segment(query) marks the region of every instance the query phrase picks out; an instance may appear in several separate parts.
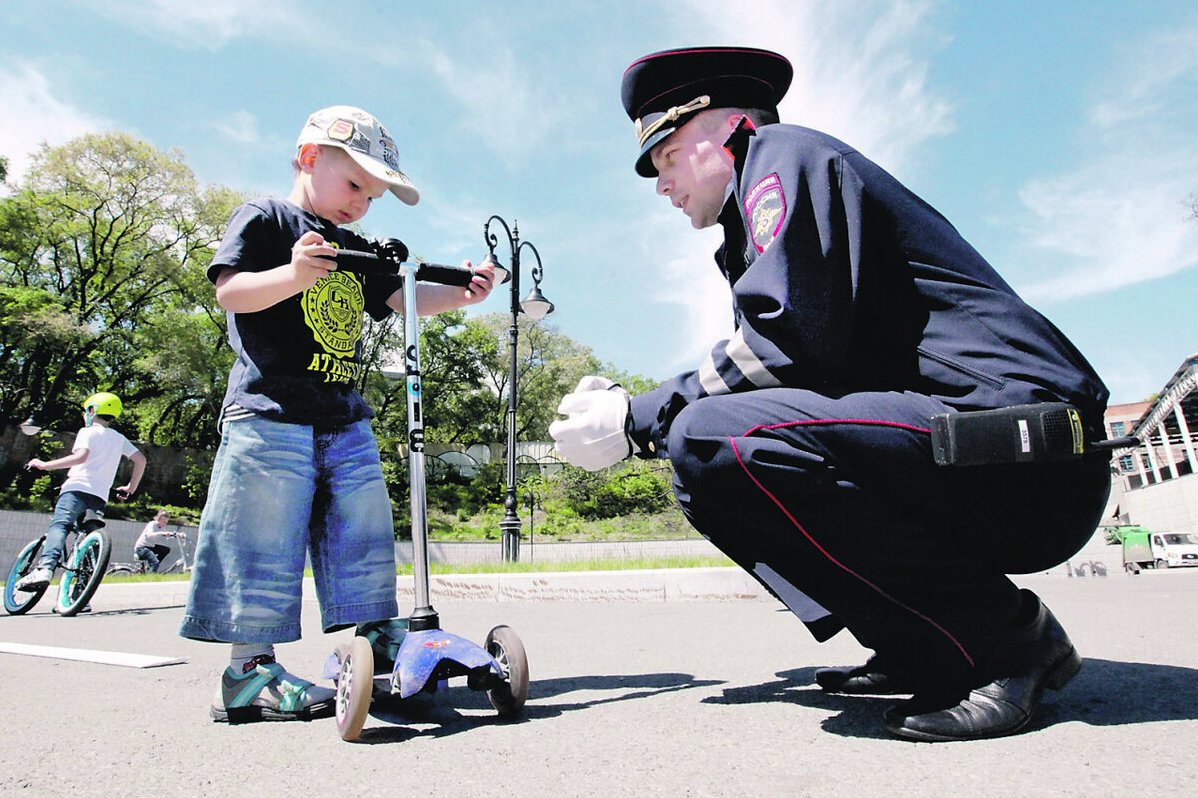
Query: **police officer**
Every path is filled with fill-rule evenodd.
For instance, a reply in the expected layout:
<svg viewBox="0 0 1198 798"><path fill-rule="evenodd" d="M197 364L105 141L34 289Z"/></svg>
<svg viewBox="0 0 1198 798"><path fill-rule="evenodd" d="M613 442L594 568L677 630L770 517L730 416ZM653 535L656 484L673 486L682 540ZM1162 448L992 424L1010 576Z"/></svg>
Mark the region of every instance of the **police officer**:
<svg viewBox="0 0 1198 798"><path fill-rule="evenodd" d="M1099 436L1108 392L1086 360L1054 326L1024 302L939 213L855 149L823 133L778 122L776 109L792 79L792 65L778 53L739 47L705 47L657 52L635 61L622 76L622 101L638 135L637 171L700 229L720 224L725 238L714 259L731 287L736 329L691 370L636 398L602 377L586 377L561 403L551 431L559 452L573 464L596 471L630 456L670 458L676 470L675 492L688 521L788 606L821 641L845 627L876 654L863 666L817 670L817 681L827 692L912 695L883 714L886 729L903 738L932 741L988 738L1017 732L1028 722L1044 688L1063 688L1082 661L1055 617L1033 592L1017 588L1006 574L1035 572L1058 564L1079 550L1095 529L1109 490L1108 456L1100 453L1051 462L999 463L956 468L936 465L930 433L932 417L1052 402L1068 403L1087 436Z"/></svg>

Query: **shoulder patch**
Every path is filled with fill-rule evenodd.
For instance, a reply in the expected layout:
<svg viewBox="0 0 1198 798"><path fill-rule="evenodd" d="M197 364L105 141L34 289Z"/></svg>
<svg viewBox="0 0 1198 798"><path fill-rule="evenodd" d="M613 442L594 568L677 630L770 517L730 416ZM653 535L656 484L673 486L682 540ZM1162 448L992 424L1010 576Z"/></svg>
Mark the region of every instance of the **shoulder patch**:
<svg viewBox="0 0 1198 798"><path fill-rule="evenodd" d="M744 200L744 208L751 235L751 239L758 253L762 253L771 245L778 234L786 217L787 205L781 183L777 173L772 173L756 183L747 194Z"/></svg>

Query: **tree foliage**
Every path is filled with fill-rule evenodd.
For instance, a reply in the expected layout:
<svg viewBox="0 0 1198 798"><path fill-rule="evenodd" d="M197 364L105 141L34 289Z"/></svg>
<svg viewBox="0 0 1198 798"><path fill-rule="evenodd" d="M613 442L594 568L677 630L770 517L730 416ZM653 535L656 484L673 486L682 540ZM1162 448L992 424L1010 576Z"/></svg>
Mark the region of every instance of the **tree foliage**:
<svg viewBox="0 0 1198 798"><path fill-rule="evenodd" d="M572 390L582 376L599 373L601 365L590 348L560 333L546 320L534 322L521 314L517 321L518 328L515 372L518 380L516 426L517 440L548 440L548 426L556 417L556 408L562 396ZM478 323L484 326L496 343L492 356L483 362L486 382L495 397L491 418L483 421L490 424L490 441L507 441L508 386L511 380L511 358L510 353L511 315L503 313L491 313L479 317Z"/></svg>
<svg viewBox="0 0 1198 798"><path fill-rule="evenodd" d="M129 409L127 420L145 440L190 444L209 443L202 430L210 428L219 398L213 399L215 373L228 364L228 352L222 352L223 316L217 309L204 272L229 212L240 196L223 188L201 189L178 152L164 152L124 134L85 135L59 147L43 146L15 193L0 204L0 269L3 273L4 324L0 329L0 417L13 418L35 413L50 423L74 415L79 401L95 390L108 389L121 395Z"/></svg>
<svg viewBox="0 0 1198 798"><path fill-rule="evenodd" d="M0 198L0 419L9 424L32 415L44 426L74 432L81 400L97 390L110 390L122 396L126 410L118 425L129 437L147 443L202 451L175 495L154 498L186 505L203 495L198 476L217 441L216 424L233 355L226 342L226 320L205 273L231 212L245 197L229 188L201 186L179 151L162 151L125 133L87 134L60 146L42 145L22 178L5 183L8 193ZM420 320L426 441L465 445L507 441L510 315L496 312L472 318L458 311ZM608 373L637 394L649 381L601 365L589 348L558 332L550 323L519 316L516 361L519 402L516 424L518 440L546 440L559 401L585 374ZM364 375L358 386L377 413L375 425L385 457L407 438L406 403L401 316L395 315L381 322L368 321L363 342ZM9 463L0 477L0 490L16 496L32 488L32 478ZM471 487L471 503L482 503L494 475ZM0 182L7 177L8 161L0 156Z"/></svg>

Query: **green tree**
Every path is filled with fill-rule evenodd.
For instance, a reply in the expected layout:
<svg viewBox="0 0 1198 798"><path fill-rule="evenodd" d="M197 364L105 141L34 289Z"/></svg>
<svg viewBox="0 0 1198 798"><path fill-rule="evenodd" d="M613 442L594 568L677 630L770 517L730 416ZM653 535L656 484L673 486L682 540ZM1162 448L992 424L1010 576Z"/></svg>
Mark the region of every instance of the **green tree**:
<svg viewBox="0 0 1198 798"><path fill-rule="evenodd" d="M544 320L535 322L520 314L518 318L517 373L518 385L517 440L548 441L548 426L557 417L556 408L562 396L571 391L584 375L600 373L600 363L590 348L560 333ZM492 357L482 364L494 398L493 409L497 432L491 440L506 441L507 386L510 380L509 330L511 314L493 313L478 318L497 343Z"/></svg>
<svg viewBox="0 0 1198 798"><path fill-rule="evenodd" d="M420 319L420 343L423 422L426 441L468 445L493 440L487 423L492 400L484 382L483 360L491 356L494 345L487 330L476 322L466 320L464 311L458 310ZM380 323L371 322L364 337L363 358L366 365L362 386L363 394L376 412L376 435L399 443L406 439L406 364L403 358L402 316L394 314Z"/></svg>
<svg viewBox="0 0 1198 798"><path fill-rule="evenodd" d="M211 444L214 415L219 399L215 374L228 365L222 318L204 274L227 217L241 196L221 187L201 189L179 152L164 152L124 134L85 135L59 147L43 146L11 196L0 201L0 305L4 310L0 331L0 418L21 418L36 411L48 423L75 416L76 403L95 389L119 392L129 409L122 424L150 442L187 445Z"/></svg>

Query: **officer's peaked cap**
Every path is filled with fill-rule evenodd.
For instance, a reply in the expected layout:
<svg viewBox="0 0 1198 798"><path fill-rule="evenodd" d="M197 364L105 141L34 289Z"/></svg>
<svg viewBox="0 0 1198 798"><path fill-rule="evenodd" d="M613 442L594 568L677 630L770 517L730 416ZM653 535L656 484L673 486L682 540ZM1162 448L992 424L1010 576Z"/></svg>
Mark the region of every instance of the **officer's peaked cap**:
<svg viewBox="0 0 1198 798"><path fill-rule="evenodd" d="M772 51L740 47L696 47L656 52L638 59L627 68L622 79L621 92L624 109L635 124L640 148L636 163L636 172L645 177L657 176L649 155L651 149L685 122L690 115L702 109L728 107L755 108L774 111L789 87L793 76L793 69L786 57Z"/></svg>

